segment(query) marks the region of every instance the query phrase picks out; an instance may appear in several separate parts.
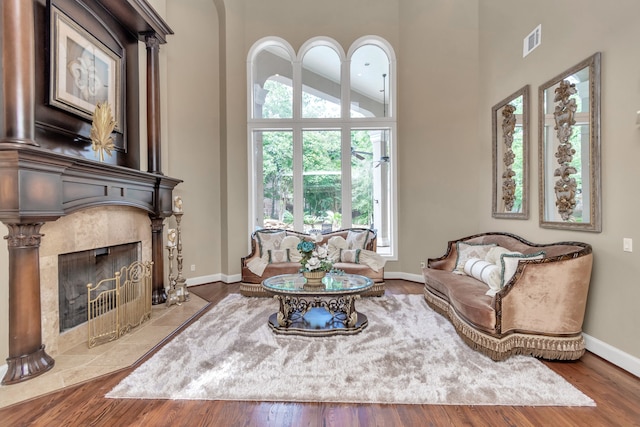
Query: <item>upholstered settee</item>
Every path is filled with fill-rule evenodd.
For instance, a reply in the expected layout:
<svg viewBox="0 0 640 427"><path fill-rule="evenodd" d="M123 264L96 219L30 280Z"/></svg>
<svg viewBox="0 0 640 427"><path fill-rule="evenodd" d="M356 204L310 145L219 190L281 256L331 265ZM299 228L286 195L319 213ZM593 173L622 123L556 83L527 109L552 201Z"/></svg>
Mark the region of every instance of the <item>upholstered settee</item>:
<svg viewBox="0 0 640 427"><path fill-rule="evenodd" d="M535 244L513 234L493 232L475 235L448 242L447 251L442 257L428 260L427 267L423 268L425 300L430 307L449 318L458 333L468 345L495 360L502 360L516 354L528 355L551 360L574 360L580 358L585 350L582 328L592 267L592 248L588 244L576 242L562 242L550 244Z"/></svg>
<svg viewBox="0 0 640 427"><path fill-rule="evenodd" d="M267 297L267 293L262 288L261 283L266 278L282 274L293 274L300 271L299 254L296 249L297 243L303 240L314 240L314 236L306 233L280 229L262 229L251 233L251 251L249 255L241 258L241 275L240 294L247 296ZM374 282L373 287L364 296L382 296L385 290L384 273L384 260L376 253L377 245L377 235L375 230L359 228L350 228L322 233L319 245L327 245L333 262L333 268L343 271L348 274L356 274L368 277Z"/></svg>

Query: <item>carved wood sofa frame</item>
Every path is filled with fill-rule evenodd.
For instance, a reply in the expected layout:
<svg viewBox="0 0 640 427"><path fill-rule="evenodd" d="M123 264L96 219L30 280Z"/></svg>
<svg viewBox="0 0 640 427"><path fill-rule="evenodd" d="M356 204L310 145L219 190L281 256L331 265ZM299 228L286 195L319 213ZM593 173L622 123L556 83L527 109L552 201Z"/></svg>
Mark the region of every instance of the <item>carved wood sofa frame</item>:
<svg viewBox="0 0 640 427"><path fill-rule="evenodd" d="M264 279L280 274L293 274L298 272L300 268L300 264L296 262L291 262L269 265L265 270L262 276L258 276L249 270L247 263L251 260L260 256L256 234L258 232L253 232L251 236L251 251L249 255L241 258L241 270L242 280L240 286L240 293L245 296L258 297L265 297L269 296L262 288L261 284ZM363 264L356 264L339 262L334 264L334 268L342 270L349 274L356 274L365 276L371 279L374 283L372 288L362 296L381 296L385 293L384 268L382 268L377 272ZM362 231L362 228L346 228L322 233L323 239L321 244L326 243L332 236L341 236L346 239L350 230L355 230ZM370 235L365 246L366 250L375 252L377 248L377 234L375 230L369 229L368 231ZM304 239L311 240L310 234L291 230L273 230L269 229L269 231L286 231L287 235L292 235Z"/></svg>
<svg viewBox="0 0 640 427"><path fill-rule="evenodd" d="M425 280L424 297L428 305L451 321L458 333L469 346L496 360L502 360L516 354L529 355L546 359L571 360L579 359L585 350L582 328L593 261L592 247L586 243L574 242L561 242L550 244L534 244L518 236L507 233L483 233L448 242L447 252L439 258L429 259L423 274ZM515 274L495 296L486 296L487 285L471 277L452 273L457 259L457 242L476 244L495 244L525 253L545 251L544 259L519 261Z"/></svg>

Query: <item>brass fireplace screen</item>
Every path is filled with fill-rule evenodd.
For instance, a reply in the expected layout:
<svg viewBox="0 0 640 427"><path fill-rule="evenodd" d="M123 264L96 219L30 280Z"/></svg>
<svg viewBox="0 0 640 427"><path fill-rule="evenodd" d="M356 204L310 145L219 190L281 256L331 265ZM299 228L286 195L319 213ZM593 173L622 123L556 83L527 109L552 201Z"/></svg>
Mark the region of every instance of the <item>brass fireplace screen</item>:
<svg viewBox="0 0 640 427"><path fill-rule="evenodd" d="M89 283L87 287L88 307L88 347L91 348L99 344L115 340L127 333L133 328L150 319L151 315L151 294L152 290L151 275L151 268L152 262L144 262L136 261L127 267L122 267L120 271L115 273L115 277L102 280L95 285Z"/></svg>

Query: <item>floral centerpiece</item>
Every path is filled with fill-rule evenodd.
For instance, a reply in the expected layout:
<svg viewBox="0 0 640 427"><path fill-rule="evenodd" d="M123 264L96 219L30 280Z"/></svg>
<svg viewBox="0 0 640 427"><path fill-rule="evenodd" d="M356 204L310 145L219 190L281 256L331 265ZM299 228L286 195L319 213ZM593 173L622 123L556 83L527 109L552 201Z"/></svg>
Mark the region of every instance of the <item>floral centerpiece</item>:
<svg viewBox="0 0 640 427"><path fill-rule="evenodd" d="M296 246L302 256L300 263L302 266L301 271L315 271L317 270L327 272L332 269L332 263L328 256L328 250L326 245L319 245L312 241L303 240Z"/></svg>
<svg viewBox="0 0 640 427"><path fill-rule="evenodd" d="M300 253L302 257L300 263L302 267L301 271L307 280L307 284L313 286L318 286L322 285L322 279L326 273L332 270L333 264L329 258L327 246L318 244L322 239L322 235L317 235L314 241L304 240L297 244L297 249Z"/></svg>

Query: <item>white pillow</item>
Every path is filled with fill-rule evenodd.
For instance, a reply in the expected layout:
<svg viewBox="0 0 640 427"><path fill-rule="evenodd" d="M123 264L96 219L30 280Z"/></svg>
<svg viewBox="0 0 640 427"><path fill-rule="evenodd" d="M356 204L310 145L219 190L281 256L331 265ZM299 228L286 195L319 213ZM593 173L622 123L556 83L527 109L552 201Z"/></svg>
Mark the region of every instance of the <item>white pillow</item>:
<svg viewBox="0 0 640 427"><path fill-rule="evenodd" d="M545 252L541 251L535 253L526 255L522 254L504 254L500 256L501 277L501 281L500 288L504 287L513 277L517 269L518 264L520 260L535 260L544 258Z"/></svg>
<svg viewBox="0 0 640 427"><path fill-rule="evenodd" d="M478 280L479 280L488 285L492 290L500 290L501 273L501 269L496 265L479 258L469 258L465 264L464 271L467 275L471 276Z"/></svg>
<svg viewBox="0 0 640 427"><path fill-rule="evenodd" d="M361 230L349 230L346 241L347 241L348 249L365 249L369 235L369 229L363 229Z"/></svg>
<svg viewBox="0 0 640 427"><path fill-rule="evenodd" d="M484 259L488 262L498 265L500 264L500 256L503 254L518 254L522 255L522 253L516 251L512 251L503 247L499 246L494 246L496 247L491 248Z"/></svg>
<svg viewBox="0 0 640 427"><path fill-rule="evenodd" d="M256 232L256 238L258 242L259 249L259 253L261 257L267 257L268 250L280 249L281 244L286 235L286 231L261 230L261 231Z"/></svg>
<svg viewBox="0 0 640 427"><path fill-rule="evenodd" d="M288 252L289 261L294 262L298 262L302 259L302 255L300 253L297 249L297 246L300 241L298 237L292 235L290 236L286 236L282 241L280 245L280 250L286 249Z"/></svg>
<svg viewBox="0 0 640 427"><path fill-rule="evenodd" d="M464 267L466 262L471 258L475 258L484 259L490 249L496 246L495 244L484 245L482 244L470 244L462 242L456 242L457 253L457 257L456 264L453 271L456 274L464 274Z"/></svg>
<svg viewBox="0 0 640 427"><path fill-rule="evenodd" d="M359 258L361 250L362 249L340 249L340 262L351 263L359 264Z"/></svg>
<svg viewBox="0 0 640 427"><path fill-rule="evenodd" d="M279 263L290 262L289 249L270 249L266 252L268 252L268 263L272 264L273 263Z"/></svg>

